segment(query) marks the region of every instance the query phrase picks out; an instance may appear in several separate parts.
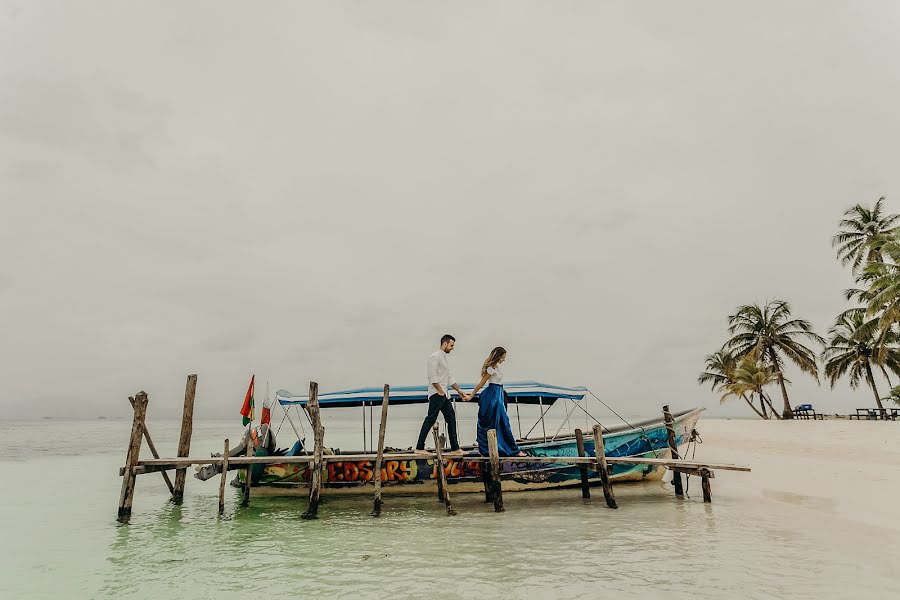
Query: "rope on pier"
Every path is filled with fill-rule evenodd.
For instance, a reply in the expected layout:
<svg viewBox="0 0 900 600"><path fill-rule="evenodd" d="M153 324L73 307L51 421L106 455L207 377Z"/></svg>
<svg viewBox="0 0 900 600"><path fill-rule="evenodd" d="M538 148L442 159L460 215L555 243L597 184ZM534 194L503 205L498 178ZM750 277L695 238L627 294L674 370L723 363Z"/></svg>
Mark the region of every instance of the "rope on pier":
<svg viewBox="0 0 900 600"><path fill-rule="evenodd" d="M704 443L697 429L692 429L691 435L688 441L685 453L685 459L687 456L688 452L691 452L691 461L694 461L696 450L698 445ZM689 492L690 473L685 473L686 478L685 485L685 495L689 497L688 490Z"/></svg>
<svg viewBox="0 0 900 600"><path fill-rule="evenodd" d="M604 402L588 388L585 388L589 394L602 404L615 415L624 423L629 427L633 429L638 429L642 432L640 437L645 440L653 453L655 458L659 456L651 441L649 439L646 434L646 430L643 426L637 427L631 424L620 415L614 409ZM590 415L598 424L600 423L596 418ZM585 414L590 414L586 411L585 409Z"/></svg>

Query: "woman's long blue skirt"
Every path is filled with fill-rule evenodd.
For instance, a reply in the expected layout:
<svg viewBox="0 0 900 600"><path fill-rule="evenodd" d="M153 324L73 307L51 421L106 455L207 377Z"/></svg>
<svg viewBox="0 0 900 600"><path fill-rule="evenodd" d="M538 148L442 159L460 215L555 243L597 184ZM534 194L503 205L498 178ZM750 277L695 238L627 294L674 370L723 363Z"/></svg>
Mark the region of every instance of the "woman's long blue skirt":
<svg viewBox="0 0 900 600"><path fill-rule="evenodd" d="M502 385L496 384L490 384L480 393L477 432L476 436L480 454L484 456L489 455L487 436L487 430L495 429L497 434L499 456L513 456L520 452L510 426L509 419L504 401L504 393Z"/></svg>

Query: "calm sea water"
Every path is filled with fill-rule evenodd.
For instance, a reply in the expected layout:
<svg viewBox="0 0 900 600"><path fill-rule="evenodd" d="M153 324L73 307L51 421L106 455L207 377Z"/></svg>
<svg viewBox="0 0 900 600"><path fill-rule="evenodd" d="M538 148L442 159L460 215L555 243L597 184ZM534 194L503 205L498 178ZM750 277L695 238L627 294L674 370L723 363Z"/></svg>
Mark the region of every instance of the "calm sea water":
<svg viewBox="0 0 900 600"><path fill-rule="evenodd" d="M114 520L120 483L117 470L122 463L131 423L122 421L38 421L0 423L0 532L0 598L286 598L290 597L591 598L775 598L896 598L900 593L896 570L900 546L897 532L831 519L784 503L768 502L723 478L714 479L714 505L703 505L697 480L691 482L692 498L677 502L667 484L618 485L619 511L606 509L600 493L587 502L574 490L506 495L506 512L498 515L476 495L456 495L453 500L459 516L448 517L434 498L389 499L381 519L370 518L371 498L327 499L316 522L300 520L305 501L256 497L247 508L238 507L236 490L229 489L225 516L217 516L217 479L205 483L189 478L184 505L172 506L160 475L139 476L131 525L121 526ZM200 455L220 449L224 437L238 438L241 427L232 422L197 424L191 454ZM179 423L150 421L150 430L163 455L174 455ZM353 445L349 436L359 423L355 420L326 422L329 437ZM416 419L401 420L400 426L411 438ZM292 442L283 430L281 446Z"/></svg>

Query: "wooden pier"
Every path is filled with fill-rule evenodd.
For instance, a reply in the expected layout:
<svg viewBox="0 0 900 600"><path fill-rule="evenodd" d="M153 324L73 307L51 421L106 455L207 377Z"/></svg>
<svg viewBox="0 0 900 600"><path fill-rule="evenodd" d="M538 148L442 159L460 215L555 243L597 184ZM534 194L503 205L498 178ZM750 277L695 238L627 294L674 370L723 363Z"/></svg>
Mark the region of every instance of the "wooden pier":
<svg viewBox="0 0 900 600"><path fill-rule="evenodd" d="M386 461L431 460L442 467L446 465L436 427L434 431L435 451L427 453L406 451L385 452L384 443L390 392L389 386L385 385L377 452L360 454L325 454L324 431L319 413L317 384L311 381L309 400L305 408L313 425L314 445L312 453L295 456L253 456L252 445L248 444L247 456L228 456L229 440L224 440L224 454L220 457L190 457L189 453L197 375L188 375L177 457L160 458L145 424L148 398L143 390L130 399L135 414L124 465L118 472L123 479L118 508L118 520L126 523L130 517L137 475L161 472L176 504L182 502L187 468L194 465L221 465L222 471L219 486L219 513L224 512L224 495L228 467L246 467L246 474L241 496L243 505L249 503L252 484L251 469L253 465L278 464L310 464L311 471L308 509L301 516L307 519L316 518L323 489L322 473L328 463L359 461L372 461L377 467L374 472L374 501L373 516L380 516L382 504L381 465ZM669 407L665 406L663 411L668 432L668 442L671 458L652 458L637 456L615 457L585 455L582 431L575 429L579 456L498 456L496 431L488 431L489 456L467 455L460 460L482 464L487 502L492 503L496 512L505 511L500 464L505 462L562 464L580 466L582 475L580 488L582 498L591 498L587 472L592 465L598 472L608 508L618 508L609 474L611 465L642 465L664 467L672 471L676 497L683 497L681 474L701 477L704 502L711 502L711 480L716 470L748 472L751 468L739 465L679 459ZM457 514L452 508L449 495L452 488L447 483L443 468L438 468L438 499L444 503L449 515ZM593 428L594 448L603 448L603 428L597 424ZM140 459L141 440L146 440L154 458ZM171 470L177 471L174 486L166 473Z"/></svg>

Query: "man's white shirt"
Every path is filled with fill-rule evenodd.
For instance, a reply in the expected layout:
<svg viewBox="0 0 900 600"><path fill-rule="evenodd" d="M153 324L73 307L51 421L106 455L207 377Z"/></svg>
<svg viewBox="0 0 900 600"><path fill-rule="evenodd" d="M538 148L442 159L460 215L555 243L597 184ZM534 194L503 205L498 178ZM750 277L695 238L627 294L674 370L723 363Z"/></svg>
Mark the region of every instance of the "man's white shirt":
<svg viewBox="0 0 900 600"><path fill-rule="evenodd" d="M438 384L443 388L445 396L449 398L451 386L456 383L449 370L448 354L440 349L430 355L428 362L428 397L439 393L434 384Z"/></svg>

